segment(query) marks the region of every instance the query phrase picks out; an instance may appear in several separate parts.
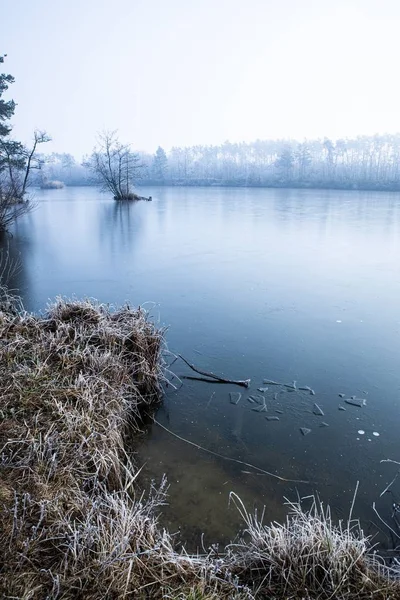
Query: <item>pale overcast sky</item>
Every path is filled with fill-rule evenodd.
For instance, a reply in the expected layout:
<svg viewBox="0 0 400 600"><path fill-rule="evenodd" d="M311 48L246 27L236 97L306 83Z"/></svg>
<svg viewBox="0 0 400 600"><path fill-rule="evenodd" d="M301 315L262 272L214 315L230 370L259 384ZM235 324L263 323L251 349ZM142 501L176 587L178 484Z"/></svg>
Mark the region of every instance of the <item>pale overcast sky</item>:
<svg viewBox="0 0 400 600"><path fill-rule="evenodd" d="M136 149L154 151L159 144L168 150L174 145L217 144L227 139L234 141L288 137L299 139L322 136L336 137L400 131L400 0L7 0L0 0L0 54L9 53L3 69L17 78L10 94L18 104L14 120L16 137L27 141L33 128L45 129L55 138L49 150L70 152L79 157L93 148L97 130L118 129L122 140L131 142Z"/></svg>

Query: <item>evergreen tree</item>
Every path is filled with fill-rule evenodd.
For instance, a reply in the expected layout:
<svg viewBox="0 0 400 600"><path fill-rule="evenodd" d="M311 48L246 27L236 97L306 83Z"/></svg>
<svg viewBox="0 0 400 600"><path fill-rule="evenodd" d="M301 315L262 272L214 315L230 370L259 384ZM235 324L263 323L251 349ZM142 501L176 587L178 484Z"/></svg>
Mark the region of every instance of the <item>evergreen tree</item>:
<svg viewBox="0 0 400 600"><path fill-rule="evenodd" d="M167 156L163 148L159 146L155 154L153 159L152 170L152 178L158 183L164 183L167 175L168 165L168 161Z"/></svg>
<svg viewBox="0 0 400 600"><path fill-rule="evenodd" d="M292 148L289 146L285 146L279 155L275 163L276 168L283 174L285 180L289 180L291 175L292 170L294 165L294 158Z"/></svg>
<svg viewBox="0 0 400 600"><path fill-rule="evenodd" d="M32 169L40 167L40 163L36 159L36 151L39 144L49 141L50 137L44 132L35 131L32 149L25 148L22 143L9 138L12 129L10 121L14 114L16 103L12 100L4 100L3 95L14 81L13 75L1 73L0 78L0 231L4 231L17 217L29 211L32 207L31 203L24 199L27 189L29 176ZM5 55L0 57L0 63L4 63Z"/></svg>
<svg viewBox="0 0 400 600"><path fill-rule="evenodd" d="M9 139L9 135L12 129L10 121L14 114L15 110L15 102L12 100L5 101L2 96L8 89L10 84L14 83L14 77L9 74L0 73L0 173L11 166L16 162L18 165L17 157L22 150L22 144ZM4 57L0 55L0 63L4 63Z"/></svg>
<svg viewBox="0 0 400 600"><path fill-rule="evenodd" d="M308 145L305 143L303 143L298 145L296 154L296 158L298 163L299 179L303 180L306 178L308 170L311 164L312 160L310 151Z"/></svg>

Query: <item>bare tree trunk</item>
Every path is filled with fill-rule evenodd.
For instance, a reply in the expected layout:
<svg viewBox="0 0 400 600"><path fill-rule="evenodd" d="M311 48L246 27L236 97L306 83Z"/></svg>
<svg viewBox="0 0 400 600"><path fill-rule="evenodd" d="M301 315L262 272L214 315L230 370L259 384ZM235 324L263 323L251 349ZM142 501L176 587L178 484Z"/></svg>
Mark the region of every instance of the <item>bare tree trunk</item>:
<svg viewBox="0 0 400 600"><path fill-rule="evenodd" d="M51 137L47 133L43 131L34 131L34 142L31 151L26 154L27 163L26 164L22 187L18 198L22 201L25 195L27 189L29 177L30 173L33 168L40 168L40 162L34 166L33 163L38 144L46 143L51 141Z"/></svg>
<svg viewBox="0 0 400 600"><path fill-rule="evenodd" d="M28 156L26 168L21 191L20 194L20 199L22 200L26 192L27 185L30 172L31 168L32 159L34 155L36 150L37 144L38 143L36 137L35 138L34 144L31 151Z"/></svg>

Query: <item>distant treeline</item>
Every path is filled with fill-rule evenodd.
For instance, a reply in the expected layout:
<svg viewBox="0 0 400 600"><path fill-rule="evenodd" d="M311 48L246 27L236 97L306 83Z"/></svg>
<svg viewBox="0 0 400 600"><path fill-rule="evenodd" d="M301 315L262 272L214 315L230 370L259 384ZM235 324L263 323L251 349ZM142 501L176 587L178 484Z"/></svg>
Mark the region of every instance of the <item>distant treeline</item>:
<svg viewBox="0 0 400 600"><path fill-rule="evenodd" d="M234 143L226 142L218 146L173 147L168 154L160 146L154 155L138 152L143 167L139 183L143 185L208 185L322 188L381 190L400 190L400 134L390 135L360 136L354 139L324 140L309 140L302 142L283 140L260 140L250 143ZM47 178L60 180L69 185L88 185L92 184L88 170L70 155L54 154L44 157Z"/></svg>

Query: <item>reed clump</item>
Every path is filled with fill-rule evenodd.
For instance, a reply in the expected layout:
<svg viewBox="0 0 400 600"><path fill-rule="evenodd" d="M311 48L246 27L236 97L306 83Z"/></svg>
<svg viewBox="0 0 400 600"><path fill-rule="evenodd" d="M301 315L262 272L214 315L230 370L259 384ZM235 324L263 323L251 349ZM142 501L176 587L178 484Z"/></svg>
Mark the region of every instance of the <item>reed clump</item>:
<svg viewBox="0 0 400 600"><path fill-rule="evenodd" d="M167 593L189 593L197 589L218 590L218 597L230 597L235 588L230 582L216 579L214 562L175 551L171 536L157 525L156 508L165 501L166 480L144 494L136 488L137 471L126 451L126 440L133 430L139 429L143 415L150 413L161 399L161 387L164 376L162 353L165 333L157 328L143 309L133 309L128 306L115 310L95 302L57 300L41 317L27 313L3 291L0 314L0 597L38 600L46 598L74 599L161 598Z"/></svg>
<svg viewBox="0 0 400 600"><path fill-rule="evenodd" d="M65 187L65 185L62 181L54 180L44 180L40 185L41 190L42 189L49 190L57 189L61 189Z"/></svg>
<svg viewBox="0 0 400 600"><path fill-rule="evenodd" d="M127 454L126 443L132 429L140 429L142 416L151 414L161 397L164 374L163 357L164 332L157 328L143 309L121 308L116 310L92 301L57 300L40 317L25 312L19 304L3 298L0 308L0 598L28 600L55 599L77 599L162 598L202 600L268 598L400 598L400 585L369 551L368 541L350 527L336 528L327 513L293 507L286 524L265 526L253 515L248 514L238 498L233 496L246 524L246 532L220 555L212 549L200 557L176 550L172 536L157 523L157 508L165 502L166 480L144 493L137 484L138 471Z"/></svg>
<svg viewBox="0 0 400 600"><path fill-rule="evenodd" d="M373 552L369 538L364 535L358 520L334 523L329 506L325 507L317 497L310 496L311 505L306 511L301 502L288 502L289 509L286 523L263 524L263 518L248 512L239 497L231 493L231 498L241 514L245 527L242 537L228 546L225 565L244 584L251 585L256 597L281 599L356 600L372 599L379 600L400 600L400 569L387 567L377 553Z"/></svg>

